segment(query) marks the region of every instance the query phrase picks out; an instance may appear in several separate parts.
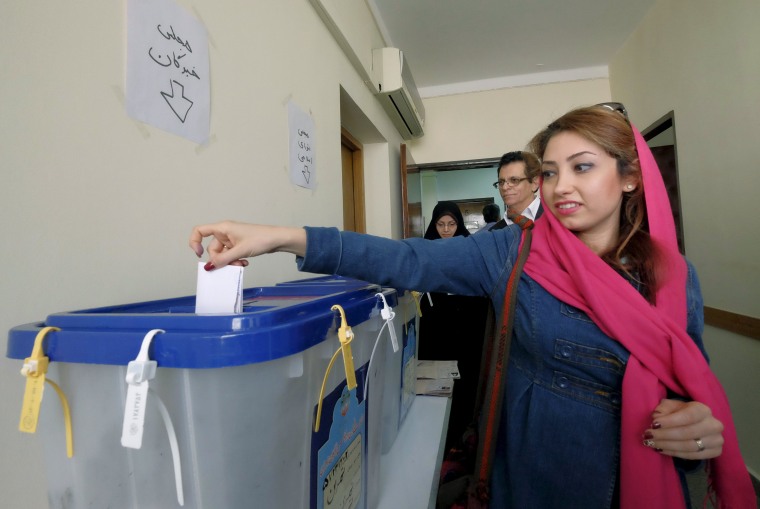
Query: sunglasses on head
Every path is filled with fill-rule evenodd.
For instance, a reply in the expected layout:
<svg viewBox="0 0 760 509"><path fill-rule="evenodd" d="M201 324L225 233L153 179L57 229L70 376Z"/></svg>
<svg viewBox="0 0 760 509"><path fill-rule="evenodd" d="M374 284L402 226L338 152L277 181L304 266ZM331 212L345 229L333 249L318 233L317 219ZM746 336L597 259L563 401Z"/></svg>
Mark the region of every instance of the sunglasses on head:
<svg viewBox="0 0 760 509"><path fill-rule="evenodd" d="M625 107L622 103L616 102L603 102L605 103L600 103L595 106L603 107L612 111L618 112L624 116L627 120L629 119L627 111Z"/></svg>

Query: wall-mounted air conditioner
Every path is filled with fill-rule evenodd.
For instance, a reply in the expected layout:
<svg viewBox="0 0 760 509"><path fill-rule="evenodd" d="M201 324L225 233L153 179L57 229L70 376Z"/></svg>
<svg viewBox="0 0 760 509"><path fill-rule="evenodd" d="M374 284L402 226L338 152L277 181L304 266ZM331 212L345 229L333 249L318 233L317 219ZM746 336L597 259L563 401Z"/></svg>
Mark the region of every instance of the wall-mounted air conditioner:
<svg viewBox="0 0 760 509"><path fill-rule="evenodd" d="M386 47L373 49L372 70L378 97L398 130L404 139L418 138L424 134L425 111L407 62L402 51L398 48Z"/></svg>

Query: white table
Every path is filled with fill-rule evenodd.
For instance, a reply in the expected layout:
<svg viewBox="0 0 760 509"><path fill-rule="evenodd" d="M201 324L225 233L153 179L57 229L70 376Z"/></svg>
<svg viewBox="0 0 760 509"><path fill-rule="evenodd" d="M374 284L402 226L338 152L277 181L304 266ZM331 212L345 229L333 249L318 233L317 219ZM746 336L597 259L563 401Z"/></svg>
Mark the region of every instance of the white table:
<svg viewBox="0 0 760 509"><path fill-rule="evenodd" d="M451 403L451 399L447 397L427 396L417 395L399 431L396 439L391 449L381 457L381 474L380 484L382 488L377 509L434 509Z"/></svg>

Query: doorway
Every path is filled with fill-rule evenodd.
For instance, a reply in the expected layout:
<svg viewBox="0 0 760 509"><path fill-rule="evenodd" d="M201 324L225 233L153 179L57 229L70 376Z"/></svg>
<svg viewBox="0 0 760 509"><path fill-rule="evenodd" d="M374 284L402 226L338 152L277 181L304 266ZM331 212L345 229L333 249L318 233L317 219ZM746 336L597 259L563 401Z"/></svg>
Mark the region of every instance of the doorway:
<svg viewBox="0 0 760 509"><path fill-rule="evenodd" d="M469 230L474 231L485 224L482 217L482 207L488 203L502 203L499 194L492 187L500 157L471 160L416 164L412 160L405 144L401 144L401 153L402 212L404 229L404 238L423 236L426 226L425 207L423 203L427 199L422 190L421 173L440 175L457 173L463 170L475 170L467 180L476 188L468 192L463 190L465 186L454 186L458 191L448 193L444 196L438 195L428 199L426 203L431 211L436 202L442 199L456 202L462 211Z"/></svg>
<svg viewBox="0 0 760 509"><path fill-rule="evenodd" d="M363 149L361 143L352 136L346 129L342 128L341 134L342 185L344 230L362 233L366 233L366 219L364 191Z"/></svg>
<svg viewBox="0 0 760 509"><path fill-rule="evenodd" d="M679 184L679 179L677 159L676 138L674 112L671 111L642 131L642 135L650 148L660 171L668 194L674 220L679 250L684 255L685 250Z"/></svg>

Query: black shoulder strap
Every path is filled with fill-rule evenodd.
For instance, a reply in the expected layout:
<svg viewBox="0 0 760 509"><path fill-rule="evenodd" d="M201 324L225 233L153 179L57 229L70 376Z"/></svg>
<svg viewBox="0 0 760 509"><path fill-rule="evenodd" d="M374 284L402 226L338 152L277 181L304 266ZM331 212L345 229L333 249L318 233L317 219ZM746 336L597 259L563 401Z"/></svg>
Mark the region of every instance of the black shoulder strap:
<svg viewBox="0 0 760 509"><path fill-rule="evenodd" d="M478 398L483 398L479 421L478 450L474 473L477 480L472 486L475 491L474 495L483 500L487 500L491 469L493 462L506 382L506 374L511 340L513 332L518 282L529 253L532 237L533 221L520 215L509 216L513 222L522 228L524 237L522 246L507 283L501 326L498 336L494 334L492 339L486 347L482 366L488 366L485 391L478 389ZM481 377L481 383L485 380Z"/></svg>

